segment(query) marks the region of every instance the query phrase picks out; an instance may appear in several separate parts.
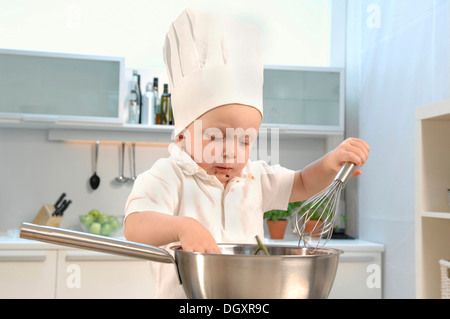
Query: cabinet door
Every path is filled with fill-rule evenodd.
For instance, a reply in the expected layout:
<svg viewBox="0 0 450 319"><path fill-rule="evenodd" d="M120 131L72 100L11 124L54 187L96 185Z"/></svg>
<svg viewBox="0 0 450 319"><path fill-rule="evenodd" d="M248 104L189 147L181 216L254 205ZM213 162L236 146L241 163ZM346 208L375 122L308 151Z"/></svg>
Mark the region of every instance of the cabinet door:
<svg viewBox="0 0 450 319"><path fill-rule="evenodd" d="M266 66L264 72L264 89L263 93L264 103L264 124L273 124L283 127L288 127L300 129L342 131L344 127L344 96L343 73L341 70L328 68L306 68Z"/></svg>
<svg viewBox="0 0 450 319"><path fill-rule="evenodd" d="M148 261L82 250L77 251L65 250L60 250L58 258L58 264L57 287L56 298L150 298L154 298L154 282L150 265Z"/></svg>
<svg viewBox="0 0 450 319"><path fill-rule="evenodd" d="M346 252L340 256L340 258L335 280L329 296L330 299L378 299L382 297L382 277L381 270L382 268L381 253L361 252Z"/></svg>
<svg viewBox="0 0 450 319"><path fill-rule="evenodd" d="M57 251L21 250L0 250L0 299L9 298L55 298L56 263Z"/></svg>
<svg viewBox="0 0 450 319"><path fill-rule="evenodd" d="M56 118L78 120L99 120L111 122L119 122L121 97L120 98L123 73L124 59L120 58L28 51L1 49L0 54L0 73L5 80L0 83L0 116L18 116L24 119L45 120L50 121ZM28 94L21 94L25 88Z"/></svg>

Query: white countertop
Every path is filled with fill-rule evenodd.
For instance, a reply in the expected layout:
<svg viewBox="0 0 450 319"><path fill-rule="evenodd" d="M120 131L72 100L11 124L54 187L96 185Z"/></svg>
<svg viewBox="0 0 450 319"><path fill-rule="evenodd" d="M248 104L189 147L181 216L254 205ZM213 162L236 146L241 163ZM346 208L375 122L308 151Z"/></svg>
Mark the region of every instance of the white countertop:
<svg viewBox="0 0 450 319"><path fill-rule="evenodd" d="M15 237L3 236L0 235L0 250L4 249L5 250L28 250L51 249L61 249L62 246L31 240L24 239Z"/></svg>
<svg viewBox="0 0 450 319"><path fill-rule="evenodd" d="M360 251L369 252L367 251L378 252L384 252L384 245L379 243L371 242L358 239L330 239L324 247L339 249L345 251L353 251L355 252ZM298 240L275 240L267 238L265 240L265 244L270 245L283 245L298 246Z"/></svg>
<svg viewBox="0 0 450 319"><path fill-rule="evenodd" d="M0 249L9 250L20 250L55 249L76 249L68 247L41 242L37 241L8 236L4 234L0 234ZM377 243L356 239L332 239L324 246L331 248L340 249L344 251L362 251L366 252L370 251L375 252L384 252L384 245ZM283 245L298 246L298 240L276 240L265 238L265 243L268 245ZM124 239L123 237L119 237L119 239Z"/></svg>

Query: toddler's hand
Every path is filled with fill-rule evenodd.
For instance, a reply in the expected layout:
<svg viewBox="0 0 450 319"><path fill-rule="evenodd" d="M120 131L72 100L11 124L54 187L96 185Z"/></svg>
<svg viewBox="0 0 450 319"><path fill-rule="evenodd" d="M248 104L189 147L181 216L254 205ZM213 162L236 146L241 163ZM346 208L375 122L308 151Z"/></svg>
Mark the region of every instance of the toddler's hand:
<svg viewBox="0 0 450 319"><path fill-rule="evenodd" d="M334 150L328 153L325 158L327 164L332 170L339 171L343 164L347 162L353 163L357 166L362 167L365 163L368 157L370 149L369 145L364 141L360 139L354 138L349 138L343 142ZM352 177L354 177L362 174L360 169L356 168L353 173Z"/></svg>
<svg viewBox="0 0 450 319"><path fill-rule="evenodd" d="M184 251L196 252L207 253L216 253L220 254L221 252L215 240L209 231L199 222L195 219L186 216L183 226L178 234L179 240Z"/></svg>

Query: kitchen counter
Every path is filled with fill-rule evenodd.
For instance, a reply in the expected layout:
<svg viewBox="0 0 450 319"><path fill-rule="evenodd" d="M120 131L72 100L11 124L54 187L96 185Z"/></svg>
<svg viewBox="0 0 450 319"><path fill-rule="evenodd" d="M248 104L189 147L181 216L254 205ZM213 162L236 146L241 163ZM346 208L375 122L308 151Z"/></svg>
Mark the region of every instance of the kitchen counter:
<svg viewBox="0 0 450 319"><path fill-rule="evenodd" d="M0 289L0 298L94 298L99 295L109 298L154 298L154 276L148 261L84 250L75 248L19 238L17 232L12 237L5 233L0 234L0 284L8 289ZM327 242L326 247L340 249L345 252L340 257L335 281L329 298L349 299L356 298L382 298L382 270L384 246L380 244L357 239L334 239ZM265 238L266 245L282 245L297 246L298 242L295 238L289 237L283 240L276 240ZM72 267L83 272L83 284L81 288L73 289L72 285L66 284L76 275ZM103 276L105 267L108 269L108 277ZM24 273L28 279L24 281Z"/></svg>
<svg viewBox="0 0 450 319"><path fill-rule="evenodd" d="M339 249L344 251L360 252L358 251L371 252L384 252L384 245L377 243L367 241L358 239L331 239L326 243L325 248L332 248ZM265 244L270 245L285 245L298 246L298 240L294 240L288 239L277 240L265 238Z"/></svg>
<svg viewBox="0 0 450 319"><path fill-rule="evenodd" d="M55 250L64 248L65 249L79 249L66 246L47 243L39 241L24 239L19 237L13 236L15 237L8 236L4 234L0 234L0 250ZM124 239L124 237L120 237L122 238L117 239Z"/></svg>
<svg viewBox="0 0 450 319"><path fill-rule="evenodd" d="M55 245L47 243L36 241L24 239L17 237L12 237L5 235L0 235L0 249L11 250L32 250L36 249L37 250L48 249L52 250L53 249L59 249L62 247L59 245Z"/></svg>
<svg viewBox="0 0 450 319"><path fill-rule="evenodd" d="M384 245L377 243L356 239L331 239L326 245L325 247L339 249L343 250L345 252L356 252L360 251L369 252L384 252ZM57 245L31 240L23 239L19 237L12 237L5 234L0 234L0 249L22 250L39 249L61 249L62 245ZM276 240L265 238L265 243L268 245L284 245L297 246L299 241L290 239ZM124 239L124 237L119 237L119 239ZM73 249L69 247L65 247L68 249Z"/></svg>

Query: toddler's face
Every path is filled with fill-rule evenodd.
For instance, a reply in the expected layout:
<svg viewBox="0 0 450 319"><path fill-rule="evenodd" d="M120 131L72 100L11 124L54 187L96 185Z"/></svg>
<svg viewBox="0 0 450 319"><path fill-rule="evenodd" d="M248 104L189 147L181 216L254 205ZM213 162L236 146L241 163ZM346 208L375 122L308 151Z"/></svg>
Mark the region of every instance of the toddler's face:
<svg viewBox="0 0 450 319"><path fill-rule="evenodd" d="M262 121L262 117L259 111L253 107L239 104L231 104L218 107L207 112L200 117L185 130L183 143L186 150L198 165L210 175L215 175L222 184L226 185L228 181L234 177L239 175L246 164L249 158L254 141L256 140L258 131Z"/></svg>

